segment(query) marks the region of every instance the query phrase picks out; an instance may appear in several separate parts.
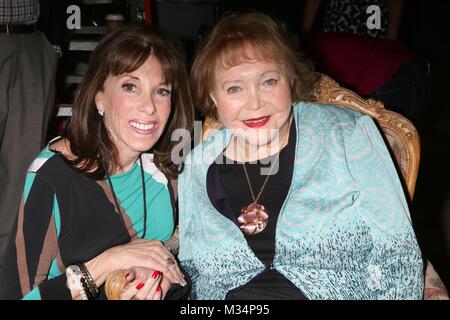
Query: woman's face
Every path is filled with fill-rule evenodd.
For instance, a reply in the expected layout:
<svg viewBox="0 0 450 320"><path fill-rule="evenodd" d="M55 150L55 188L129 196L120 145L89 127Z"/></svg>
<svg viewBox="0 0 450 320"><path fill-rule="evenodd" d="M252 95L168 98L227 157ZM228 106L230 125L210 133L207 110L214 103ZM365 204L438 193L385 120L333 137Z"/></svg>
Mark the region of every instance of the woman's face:
<svg viewBox="0 0 450 320"><path fill-rule="evenodd" d="M171 85L166 83L160 62L151 54L144 64L135 71L117 76L109 75L104 84L104 90L98 93L96 97L97 110L104 112L104 122L109 134L118 150L121 161L136 158L139 154L148 150L156 143L163 132L171 111Z"/></svg>
<svg viewBox="0 0 450 320"><path fill-rule="evenodd" d="M232 129L235 135L243 140L246 144L260 147L269 144L276 138L282 139L289 130L289 121L291 110L291 89L290 82L286 73L280 65L270 62L257 61L253 62L242 63L228 69L220 68L216 69L214 88L210 95L217 108L219 118L225 127Z"/></svg>

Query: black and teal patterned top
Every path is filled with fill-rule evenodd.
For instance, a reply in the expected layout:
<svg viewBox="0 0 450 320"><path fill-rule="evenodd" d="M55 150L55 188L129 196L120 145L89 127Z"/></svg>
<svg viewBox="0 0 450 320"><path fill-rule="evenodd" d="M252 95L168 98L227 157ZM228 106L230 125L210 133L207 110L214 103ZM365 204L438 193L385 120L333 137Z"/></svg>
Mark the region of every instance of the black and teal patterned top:
<svg viewBox="0 0 450 320"><path fill-rule="evenodd" d="M18 215L9 242L0 274L0 299L71 299L71 295L66 285L65 268L69 265L90 260L111 247L124 244L143 235L144 224L143 199L141 169L138 161L127 172L111 176L111 181L119 202L121 213L117 213L111 189L107 181L95 181L73 171L64 161L61 154L51 151L47 146L32 163L27 173L23 195ZM144 179L146 187L147 223L146 239L169 240L174 230L174 199L170 183L154 164L152 154L143 154ZM104 298L104 290L100 288L100 298Z"/></svg>

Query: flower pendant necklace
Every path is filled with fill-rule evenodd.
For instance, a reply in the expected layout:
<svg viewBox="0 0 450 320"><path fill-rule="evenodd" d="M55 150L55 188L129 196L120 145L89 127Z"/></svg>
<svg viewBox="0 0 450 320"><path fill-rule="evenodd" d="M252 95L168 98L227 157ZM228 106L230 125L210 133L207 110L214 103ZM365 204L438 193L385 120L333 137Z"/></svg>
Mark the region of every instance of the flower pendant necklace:
<svg viewBox="0 0 450 320"><path fill-rule="evenodd" d="M269 215L267 210L265 206L257 202L258 201L266 185L279 158L279 153L276 157L276 161L273 163L267 176L257 196L255 197L248 173L247 171L245 162L243 162L243 166L245 174L250 190L252 196L253 202L247 206L243 207L241 210L241 214L238 218L238 222L241 224L240 228L245 234L250 235L254 235L261 232L266 228L268 221Z"/></svg>

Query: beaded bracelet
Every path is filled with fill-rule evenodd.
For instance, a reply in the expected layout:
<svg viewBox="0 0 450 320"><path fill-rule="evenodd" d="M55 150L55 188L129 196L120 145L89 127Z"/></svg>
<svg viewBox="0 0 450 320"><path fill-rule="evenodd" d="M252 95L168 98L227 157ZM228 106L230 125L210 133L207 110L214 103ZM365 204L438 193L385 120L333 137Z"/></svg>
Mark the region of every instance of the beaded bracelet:
<svg viewBox="0 0 450 320"><path fill-rule="evenodd" d="M87 300L94 300L94 298L91 292L91 289L86 278L82 277L80 280L83 287L83 289L87 297Z"/></svg>
<svg viewBox="0 0 450 320"><path fill-rule="evenodd" d="M85 282L86 283L82 283L85 289L87 288L86 292L89 299L90 296L92 300L96 298L94 297L97 297L99 291L91 275L84 264L82 263L78 263L77 265L79 266L84 278Z"/></svg>

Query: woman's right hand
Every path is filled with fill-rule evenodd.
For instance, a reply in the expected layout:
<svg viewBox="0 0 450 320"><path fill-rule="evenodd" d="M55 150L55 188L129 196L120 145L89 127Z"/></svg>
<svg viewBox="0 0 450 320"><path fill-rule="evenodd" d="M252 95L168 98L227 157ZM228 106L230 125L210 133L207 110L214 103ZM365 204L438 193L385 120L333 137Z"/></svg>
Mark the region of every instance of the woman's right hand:
<svg viewBox="0 0 450 320"><path fill-rule="evenodd" d="M167 279L174 283L178 283L182 285L186 284L184 277L174 257L171 253L160 241L152 240L137 239L126 244L114 247L107 250L97 257L85 264L91 274L98 285L103 284L111 272L120 269L130 269L134 267L143 267L156 270L162 272Z"/></svg>

